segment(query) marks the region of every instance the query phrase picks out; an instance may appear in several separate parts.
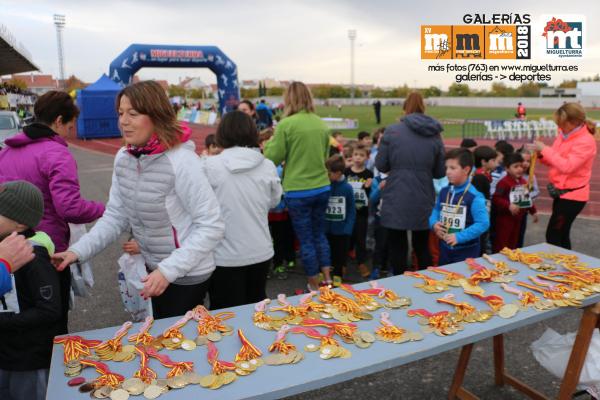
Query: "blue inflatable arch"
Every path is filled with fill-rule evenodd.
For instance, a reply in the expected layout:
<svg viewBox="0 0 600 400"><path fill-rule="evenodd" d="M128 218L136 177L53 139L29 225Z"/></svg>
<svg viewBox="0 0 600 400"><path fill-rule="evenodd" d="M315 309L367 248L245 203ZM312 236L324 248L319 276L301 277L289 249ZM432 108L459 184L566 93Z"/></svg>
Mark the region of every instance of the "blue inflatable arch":
<svg viewBox="0 0 600 400"><path fill-rule="evenodd" d="M230 59L216 46L186 46L166 45L132 44L124 51L110 64L109 77L114 81L122 86L130 84L135 73L142 68L149 67L198 68L209 68L217 77L219 109L223 114L234 109L239 102L240 96L236 64Z"/></svg>

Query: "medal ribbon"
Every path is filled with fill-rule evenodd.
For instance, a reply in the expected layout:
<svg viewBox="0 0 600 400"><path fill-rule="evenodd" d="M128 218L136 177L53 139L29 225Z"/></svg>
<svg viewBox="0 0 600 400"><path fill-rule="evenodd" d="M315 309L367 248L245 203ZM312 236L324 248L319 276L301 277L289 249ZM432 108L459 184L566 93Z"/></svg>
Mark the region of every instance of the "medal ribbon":
<svg viewBox="0 0 600 400"><path fill-rule="evenodd" d="M167 378L171 378L173 377L182 375L187 372L193 372L194 366L194 362L176 362L172 360L169 356L163 354L159 354L157 350L151 347L146 347L145 352L146 350L147 355L156 359L165 367L172 369L166 374Z"/></svg>
<svg viewBox="0 0 600 400"><path fill-rule="evenodd" d="M122 343L121 342L123 337L125 336L132 325L132 322L126 321L122 326L115 334L113 338L106 341L102 343L96 347L96 351L100 351L107 350L116 352L121 351L122 347Z"/></svg>
<svg viewBox="0 0 600 400"><path fill-rule="evenodd" d="M140 369L134 373L134 377L141 379L144 383L149 384L155 379L157 378L157 373L148 366L149 362L149 357L145 350L140 344L135 347L136 352L140 355Z"/></svg>
<svg viewBox="0 0 600 400"><path fill-rule="evenodd" d="M241 329L238 329L238 335L241 342L242 346L238 353L236 354L235 359L236 362L247 361L258 358L262 355L262 352L249 341L246 337Z"/></svg>
<svg viewBox="0 0 600 400"><path fill-rule="evenodd" d="M164 331L162 335L165 338L170 338L170 339L174 338L183 339L184 336L180 329L187 324L188 321L193 318L194 314L192 311L188 311L182 318L177 321L172 325L166 329Z"/></svg>
<svg viewBox="0 0 600 400"><path fill-rule="evenodd" d="M110 371L107 365L104 363L87 359L81 360L81 364L85 366L91 366L95 368L96 372L101 375L95 380L97 386L109 386L113 388L117 388L124 380L124 376Z"/></svg>
<svg viewBox="0 0 600 400"><path fill-rule="evenodd" d="M154 321L153 317L147 316L144 323L137 334L132 334L134 335L129 336L128 340L135 343L137 345L139 344L148 345L154 340L153 336L149 334L148 330L149 331Z"/></svg>
<svg viewBox="0 0 600 400"><path fill-rule="evenodd" d="M296 350L296 347L292 344L286 342L285 340L287 333L290 329L290 325L283 325L276 334L276 338L274 342L268 348L269 352L279 351L279 353L286 354L293 350Z"/></svg>
<svg viewBox="0 0 600 400"><path fill-rule="evenodd" d="M463 316L469 315L476 311L476 308L466 302L459 302L454 300L455 296L452 294L448 294L443 297L436 300L437 302L451 305L455 307L457 313Z"/></svg>
<svg viewBox="0 0 600 400"><path fill-rule="evenodd" d="M319 299L321 302L330 304L337 308L341 312L346 313L357 314L361 313L360 305L353 300L340 294L335 292L325 286L320 288L320 295Z"/></svg>
<svg viewBox="0 0 600 400"><path fill-rule="evenodd" d="M91 354L90 349L96 348L98 346L103 342L99 340L87 340L80 336L64 336L54 338L53 342L56 344L63 344L64 350L63 360L65 364L70 361L74 360L78 360L84 356L90 356Z"/></svg>
<svg viewBox="0 0 600 400"><path fill-rule="evenodd" d="M207 344L208 349L207 358L208 362L212 367L212 373L215 375L219 375L229 370L235 370L236 366L232 363L220 360L218 360L218 356L219 352L215 344L209 341Z"/></svg>

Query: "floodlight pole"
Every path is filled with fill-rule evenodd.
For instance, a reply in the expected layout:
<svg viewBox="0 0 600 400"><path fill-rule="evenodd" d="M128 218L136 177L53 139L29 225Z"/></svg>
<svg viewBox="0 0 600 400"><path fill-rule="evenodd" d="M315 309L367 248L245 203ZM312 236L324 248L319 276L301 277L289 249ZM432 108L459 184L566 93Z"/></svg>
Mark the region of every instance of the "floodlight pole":
<svg viewBox="0 0 600 400"><path fill-rule="evenodd" d="M62 32L65 26L65 15L54 14L54 23L56 27L57 39L58 60L59 64L59 78L61 82L60 86L64 89L65 81L64 60L63 43L63 39Z"/></svg>
<svg viewBox="0 0 600 400"><path fill-rule="evenodd" d="M355 40L358 32L354 29L348 30L348 36L350 40L350 73L351 95L351 104L354 104L355 92L354 69L354 56Z"/></svg>

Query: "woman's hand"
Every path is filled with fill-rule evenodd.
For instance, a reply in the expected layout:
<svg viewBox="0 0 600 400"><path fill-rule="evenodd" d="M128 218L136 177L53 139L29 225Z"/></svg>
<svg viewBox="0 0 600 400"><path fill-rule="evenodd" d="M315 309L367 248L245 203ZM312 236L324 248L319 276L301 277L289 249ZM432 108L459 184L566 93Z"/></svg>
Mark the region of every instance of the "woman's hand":
<svg viewBox="0 0 600 400"><path fill-rule="evenodd" d="M63 252L54 254L51 258L53 263L55 267L58 271L62 271L68 266L78 260L78 255L71 251L67 251Z"/></svg>
<svg viewBox="0 0 600 400"><path fill-rule="evenodd" d="M159 296L165 291L169 284L169 283L166 279L158 269L154 270L154 271L144 278L141 279L144 284L144 288L140 294L146 299L153 297Z"/></svg>
<svg viewBox="0 0 600 400"><path fill-rule="evenodd" d="M535 141L534 146L535 151L540 152L542 152L546 146L546 144L541 141L537 140L539 141Z"/></svg>
<svg viewBox="0 0 600 400"><path fill-rule="evenodd" d="M138 243L133 239L132 239L123 244L123 250L127 253L131 255L141 254Z"/></svg>
<svg viewBox="0 0 600 400"><path fill-rule="evenodd" d="M6 260L10 265L12 272L14 273L20 268L34 259L33 247L24 236L20 235L14 232L0 242L0 258Z"/></svg>

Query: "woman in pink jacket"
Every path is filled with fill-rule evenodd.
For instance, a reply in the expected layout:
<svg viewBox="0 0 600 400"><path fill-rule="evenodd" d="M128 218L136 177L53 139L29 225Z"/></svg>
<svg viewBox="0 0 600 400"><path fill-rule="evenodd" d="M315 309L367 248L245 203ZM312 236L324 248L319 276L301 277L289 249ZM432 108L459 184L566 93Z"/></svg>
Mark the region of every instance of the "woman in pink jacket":
<svg viewBox="0 0 600 400"><path fill-rule="evenodd" d="M540 161L550 167L548 189L553 201L552 213L546 232L546 241L551 244L571 250L570 231L572 223L584 207L590 196L590 182L594 160L597 152L596 141L593 136L595 132L595 123L586 119L585 111L579 103L565 103L554 112L554 119L559 128L559 134L551 147L537 141L535 145Z"/></svg>
<svg viewBox="0 0 600 400"><path fill-rule="evenodd" d="M73 128L79 111L72 98L65 92L51 91L39 97L34 106L35 122L25 127L22 132L6 140L6 147L0 151L0 182L15 180L25 180L35 185L42 191L44 199L44 215L36 230L47 233L52 239L57 252L65 251L69 246L70 233L68 223L81 224L93 222L104 213L104 204L81 198L76 161L68 150L67 143L64 139ZM71 273L68 268L60 273L61 285L61 298L63 306L63 331L67 333L68 311Z"/></svg>

